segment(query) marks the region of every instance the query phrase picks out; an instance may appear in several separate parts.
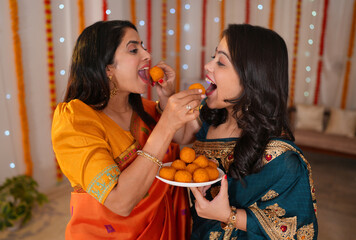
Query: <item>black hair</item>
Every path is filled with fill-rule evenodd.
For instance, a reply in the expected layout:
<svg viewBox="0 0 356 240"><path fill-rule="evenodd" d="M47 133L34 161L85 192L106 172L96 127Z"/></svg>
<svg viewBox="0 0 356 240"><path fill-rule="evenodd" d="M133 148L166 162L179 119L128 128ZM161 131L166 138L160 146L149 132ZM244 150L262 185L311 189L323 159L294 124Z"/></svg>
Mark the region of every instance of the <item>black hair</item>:
<svg viewBox="0 0 356 240"><path fill-rule="evenodd" d="M234 160L229 169L228 174L236 179L241 179L245 176L260 171L263 165L262 161L262 157L267 144L271 139L277 137L289 140L294 142L294 137L289 124L287 112L288 88L288 54L286 45L284 41L276 32L262 27L245 24L231 24L222 34L226 39L234 68L239 77L243 92L237 99L226 99L225 101L233 104L233 115L238 125L242 130L242 134L238 139L234 148ZM201 115L202 119L213 126L218 126L226 121L228 113L226 109L211 109L206 105L202 108Z"/></svg>
<svg viewBox="0 0 356 240"><path fill-rule="evenodd" d="M79 99L96 110L101 110L106 107L110 98L110 91L109 80L106 73L106 67L114 63L114 58L115 52L122 41L128 27L137 31L137 28L131 22L127 21L113 20L115 21L99 21L88 27L81 33L76 42L71 61L70 74L64 101L68 102L74 99ZM144 110L140 94L129 93L129 103L133 109L147 125L151 127L157 122Z"/></svg>

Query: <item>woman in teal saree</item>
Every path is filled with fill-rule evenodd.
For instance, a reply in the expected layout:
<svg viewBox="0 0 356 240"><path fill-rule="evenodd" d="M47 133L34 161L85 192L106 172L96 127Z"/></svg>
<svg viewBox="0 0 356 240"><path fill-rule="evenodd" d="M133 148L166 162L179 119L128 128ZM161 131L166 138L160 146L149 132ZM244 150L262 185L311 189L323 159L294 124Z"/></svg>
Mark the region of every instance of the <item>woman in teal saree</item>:
<svg viewBox="0 0 356 240"><path fill-rule="evenodd" d="M288 123L287 112L288 86L288 57L285 42L279 35L270 30L245 24L231 25L224 31L212 61L206 64L207 78L211 85L206 91L207 98L201 109L202 126L196 137L193 147L198 155L204 155L217 163L226 174L220 182L208 187L191 188L193 203L192 211L193 223L192 239L317 239L318 228L316 214L316 201L311 168L301 151L293 142L294 138Z"/></svg>

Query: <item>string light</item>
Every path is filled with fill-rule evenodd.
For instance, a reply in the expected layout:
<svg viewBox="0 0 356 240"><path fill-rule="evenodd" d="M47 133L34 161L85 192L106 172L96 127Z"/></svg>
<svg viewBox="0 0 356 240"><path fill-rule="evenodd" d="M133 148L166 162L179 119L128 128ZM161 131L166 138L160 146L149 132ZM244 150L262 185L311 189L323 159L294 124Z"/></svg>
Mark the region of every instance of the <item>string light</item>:
<svg viewBox="0 0 356 240"><path fill-rule="evenodd" d="M218 23L220 21L219 17L215 17L214 20L214 22Z"/></svg>
<svg viewBox="0 0 356 240"><path fill-rule="evenodd" d="M183 64L182 67L185 71L186 70L188 69L188 65L187 64Z"/></svg>
<svg viewBox="0 0 356 240"><path fill-rule="evenodd" d="M65 75L65 70L60 70L60 75L63 75L61 76Z"/></svg>
<svg viewBox="0 0 356 240"><path fill-rule="evenodd" d="M59 6L59 9L62 9L60 10L64 9L64 4L59 4L58 8Z"/></svg>
<svg viewBox="0 0 356 240"><path fill-rule="evenodd" d="M62 37L60 37L59 41L62 43L66 40Z"/></svg>
<svg viewBox="0 0 356 240"><path fill-rule="evenodd" d="M188 23L184 25L184 29L185 31L189 31L190 29L190 23L189 25Z"/></svg>
<svg viewBox="0 0 356 240"><path fill-rule="evenodd" d="M263 5L260 4L257 6L259 10L262 10L263 9Z"/></svg>
<svg viewBox="0 0 356 240"><path fill-rule="evenodd" d="M4 133L5 136L9 136L10 135L10 131L9 130L5 130Z"/></svg>
<svg viewBox="0 0 356 240"><path fill-rule="evenodd" d="M304 94L305 97L308 97L309 96L309 92L307 91L305 91Z"/></svg>
<svg viewBox="0 0 356 240"><path fill-rule="evenodd" d="M188 10L190 9L190 4L185 4L185 9Z"/></svg>
<svg viewBox="0 0 356 240"><path fill-rule="evenodd" d="M144 26L145 25L145 21L144 20L140 20L139 23L140 26Z"/></svg>
<svg viewBox="0 0 356 240"><path fill-rule="evenodd" d="M170 29L169 31L168 29L168 34L172 36L173 34L174 36L174 30Z"/></svg>
<svg viewBox="0 0 356 240"><path fill-rule="evenodd" d="M189 51L191 48L191 47L188 43L186 46L185 44L185 49Z"/></svg>
<svg viewBox="0 0 356 240"><path fill-rule="evenodd" d="M13 163L8 164L10 165L10 168L15 168L15 164Z"/></svg>
<svg viewBox="0 0 356 240"><path fill-rule="evenodd" d="M316 16L317 14L317 12L316 11L312 11L312 16Z"/></svg>
<svg viewBox="0 0 356 240"><path fill-rule="evenodd" d="M171 8L170 11L171 14L175 14L175 9L173 8Z"/></svg>
<svg viewBox="0 0 356 240"><path fill-rule="evenodd" d="M310 56L310 52L308 51L306 51L305 54L306 57L309 57Z"/></svg>
<svg viewBox="0 0 356 240"><path fill-rule="evenodd" d="M306 69L307 72L310 72L311 71L311 67L309 66L307 66Z"/></svg>
<svg viewBox="0 0 356 240"><path fill-rule="evenodd" d="M314 25L313 24L309 24L311 25L309 26L312 31L314 29Z"/></svg>
<svg viewBox="0 0 356 240"><path fill-rule="evenodd" d="M308 77L304 80L308 83L312 82L311 81L311 78L309 77Z"/></svg>
<svg viewBox="0 0 356 240"><path fill-rule="evenodd" d="M111 14L111 10L109 9L107 9L106 12L107 15L110 15Z"/></svg>
<svg viewBox="0 0 356 240"><path fill-rule="evenodd" d="M11 99L11 94L6 94L6 99L9 99L7 100Z"/></svg>
<svg viewBox="0 0 356 240"><path fill-rule="evenodd" d="M309 39L308 42L311 46L313 44L313 40L311 39Z"/></svg>

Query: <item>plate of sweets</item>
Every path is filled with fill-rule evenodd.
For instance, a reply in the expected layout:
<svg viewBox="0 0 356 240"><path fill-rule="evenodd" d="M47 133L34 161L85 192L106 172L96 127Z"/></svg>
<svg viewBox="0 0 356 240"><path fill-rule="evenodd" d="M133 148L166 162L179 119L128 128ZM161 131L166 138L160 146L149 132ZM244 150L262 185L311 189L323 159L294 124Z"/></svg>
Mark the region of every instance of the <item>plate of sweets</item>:
<svg viewBox="0 0 356 240"><path fill-rule="evenodd" d="M194 149L188 147L184 147L180 152L180 159L168 163L164 163L157 173L156 178L168 184L176 186L185 187L200 187L204 186L211 185L221 180L224 174L225 174L222 170L218 168L216 163L207 159L204 155L196 156Z"/></svg>

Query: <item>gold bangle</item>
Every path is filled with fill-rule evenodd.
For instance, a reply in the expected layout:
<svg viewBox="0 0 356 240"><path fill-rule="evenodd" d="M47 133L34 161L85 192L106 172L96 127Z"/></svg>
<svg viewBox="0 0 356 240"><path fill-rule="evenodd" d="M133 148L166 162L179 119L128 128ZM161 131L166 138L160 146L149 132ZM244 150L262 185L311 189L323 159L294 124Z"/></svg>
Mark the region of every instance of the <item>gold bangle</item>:
<svg viewBox="0 0 356 240"><path fill-rule="evenodd" d="M137 153L137 155L142 156L150 160L155 163L160 167L162 167L162 162L158 159L150 154L141 150L138 150Z"/></svg>
<svg viewBox="0 0 356 240"><path fill-rule="evenodd" d="M237 210L236 207L232 206L231 209L231 210L228 222L227 224L223 223L220 225L222 225L222 229L226 231L227 230L233 230L231 229L236 228L237 217L236 212L237 214Z"/></svg>
<svg viewBox="0 0 356 240"><path fill-rule="evenodd" d="M164 113L163 112L163 110L161 108L159 103L161 102L157 101L156 100L156 104L155 108L156 106L156 111L160 114Z"/></svg>

